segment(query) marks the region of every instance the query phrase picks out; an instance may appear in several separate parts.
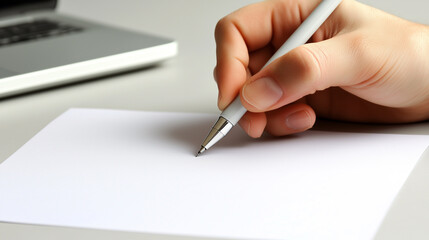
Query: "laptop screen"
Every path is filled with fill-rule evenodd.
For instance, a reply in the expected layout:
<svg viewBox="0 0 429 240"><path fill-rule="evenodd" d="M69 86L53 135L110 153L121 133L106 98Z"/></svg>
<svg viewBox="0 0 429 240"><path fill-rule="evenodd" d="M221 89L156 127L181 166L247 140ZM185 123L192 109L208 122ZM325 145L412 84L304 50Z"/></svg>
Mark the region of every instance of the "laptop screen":
<svg viewBox="0 0 429 240"><path fill-rule="evenodd" d="M46 9L51 9L55 8L57 0L0 0L0 15L8 15L16 13L24 12L33 10Z"/></svg>

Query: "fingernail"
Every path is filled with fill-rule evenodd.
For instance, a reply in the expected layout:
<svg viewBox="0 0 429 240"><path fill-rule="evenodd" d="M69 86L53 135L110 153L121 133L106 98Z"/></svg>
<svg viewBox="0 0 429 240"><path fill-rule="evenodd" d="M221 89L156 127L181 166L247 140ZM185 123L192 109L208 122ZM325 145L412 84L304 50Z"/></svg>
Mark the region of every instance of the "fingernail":
<svg viewBox="0 0 429 240"><path fill-rule="evenodd" d="M286 126L291 129L296 130L304 130L310 128L312 125L312 121L311 116L306 112L308 111L299 111L294 113L293 113L286 118Z"/></svg>
<svg viewBox="0 0 429 240"><path fill-rule="evenodd" d="M271 78L264 77L256 80L245 85L242 92L244 100L256 108L262 110L266 109L270 107L279 101L283 94L283 92L279 85Z"/></svg>

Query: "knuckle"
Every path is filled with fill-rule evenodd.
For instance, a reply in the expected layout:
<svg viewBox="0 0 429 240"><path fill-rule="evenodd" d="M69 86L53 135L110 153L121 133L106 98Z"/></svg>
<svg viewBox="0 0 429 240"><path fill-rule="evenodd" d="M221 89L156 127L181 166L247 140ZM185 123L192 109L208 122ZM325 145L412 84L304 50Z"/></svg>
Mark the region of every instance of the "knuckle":
<svg viewBox="0 0 429 240"><path fill-rule="evenodd" d="M313 89L313 92L324 89L329 86L323 86L323 70L327 64L327 57L323 50L316 46L318 45L313 45L313 47L309 47L304 45L297 48L294 54L296 54L296 60L297 58L296 64L297 72L301 74L300 80L308 83L312 87L309 89Z"/></svg>
<svg viewBox="0 0 429 240"><path fill-rule="evenodd" d="M215 27L215 38L218 39L222 36L224 35L227 30L229 26L231 26L232 21L229 16L224 16L226 17L221 18L217 23Z"/></svg>
<svg viewBox="0 0 429 240"><path fill-rule="evenodd" d="M350 35L349 44L351 52L351 55L354 56L362 61L364 61L365 56L370 55L367 53L371 52L369 51L368 50L370 43L369 39L363 34L355 34L351 36Z"/></svg>

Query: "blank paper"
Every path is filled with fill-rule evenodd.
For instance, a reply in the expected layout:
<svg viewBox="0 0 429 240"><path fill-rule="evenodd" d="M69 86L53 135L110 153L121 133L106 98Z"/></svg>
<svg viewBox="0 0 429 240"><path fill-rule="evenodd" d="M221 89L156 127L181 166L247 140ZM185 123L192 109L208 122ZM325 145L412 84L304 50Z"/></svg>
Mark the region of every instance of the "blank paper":
<svg viewBox="0 0 429 240"><path fill-rule="evenodd" d="M72 109L63 114L47 126L0 166L0 221L166 234L245 239L355 239L359 240L372 239L396 195L419 158L429 143L429 136L351 133L312 131L288 137L253 139L247 137L237 126L226 138L196 159L195 154L217 116L210 114L139 112L114 110Z"/></svg>

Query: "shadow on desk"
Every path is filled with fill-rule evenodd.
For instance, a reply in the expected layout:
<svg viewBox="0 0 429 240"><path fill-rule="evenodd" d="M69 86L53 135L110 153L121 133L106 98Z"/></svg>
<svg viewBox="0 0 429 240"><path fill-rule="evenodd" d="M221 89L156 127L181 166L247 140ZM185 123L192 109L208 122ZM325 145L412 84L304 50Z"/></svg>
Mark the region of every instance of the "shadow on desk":
<svg viewBox="0 0 429 240"><path fill-rule="evenodd" d="M324 119L318 119L313 129L316 130L343 132L371 133L397 134L406 134L425 135L429 135L429 121L425 122L414 123L406 124L373 124L353 123L337 121L330 120Z"/></svg>

